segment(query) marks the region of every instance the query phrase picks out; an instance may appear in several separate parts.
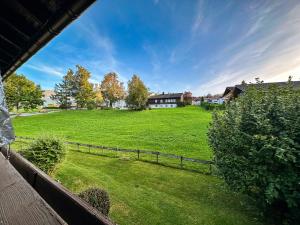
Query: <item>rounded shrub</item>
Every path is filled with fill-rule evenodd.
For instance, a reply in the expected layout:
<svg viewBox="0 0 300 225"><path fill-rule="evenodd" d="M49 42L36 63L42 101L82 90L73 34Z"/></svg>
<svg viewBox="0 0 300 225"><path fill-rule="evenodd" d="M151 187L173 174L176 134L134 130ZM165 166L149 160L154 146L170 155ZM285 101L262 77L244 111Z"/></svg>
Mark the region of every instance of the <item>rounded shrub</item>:
<svg viewBox="0 0 300 225"><path fill-rule="evenodd" d="M90 188L80 193L79 196L81 198L85 201L89 203L90 205L98 210L107 217L110 209L110 202L108 193L104 190L99 188Z"/></svg>
<svg viewBox="0 0 300 225"><path fill-rule="evenodd" d="M272 86L267 88L260 83L255 86L250 84L244 94L228 104L223 112L214 112L213 119L209 131L209 141L214 153L215 162L219 171L224 178L226 182L232 189L237 190L253 197L268 218L273 218L275 223L282 224L299 224L300 218L300 91L295 89L290 81L285 87Z"/></svg>
<svg viewBox="0 0 300 225"><path fill-rule="evenodd" d="M62 139L55 136L49 135L43 135L45 136L41 136L36 139L29 145L28 149L21 152L22 155L38 167L45 172L48 173L52 172L55 167L57 163L61 162L65 155L65 149L66 149Z"/></svg>

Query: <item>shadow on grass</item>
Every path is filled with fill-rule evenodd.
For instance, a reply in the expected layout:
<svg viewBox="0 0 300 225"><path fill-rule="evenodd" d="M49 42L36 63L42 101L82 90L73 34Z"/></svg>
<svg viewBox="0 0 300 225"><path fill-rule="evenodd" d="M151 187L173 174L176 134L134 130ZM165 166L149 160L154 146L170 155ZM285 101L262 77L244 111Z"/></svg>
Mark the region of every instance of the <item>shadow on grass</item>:
<svg viewBox="0 0 300 225"><path fill-rule="evenodd" d="M73 149L69 149L69 151L75 152L79 152L85 154L91 155L104 157L108 158L112 158L129 161L138 161L152 164L174 169L186 171L203 174L206 175L217 175L211 167L213 167L213 165L201 165L204 167L201 169L197 169L189 168L182 166L171 165L167 163L152 161L154 160L143 159L141 158L139 159L135 157L121 157L116 154L117 155L110 155L103 153L92 152L79 150Z"/></svg>

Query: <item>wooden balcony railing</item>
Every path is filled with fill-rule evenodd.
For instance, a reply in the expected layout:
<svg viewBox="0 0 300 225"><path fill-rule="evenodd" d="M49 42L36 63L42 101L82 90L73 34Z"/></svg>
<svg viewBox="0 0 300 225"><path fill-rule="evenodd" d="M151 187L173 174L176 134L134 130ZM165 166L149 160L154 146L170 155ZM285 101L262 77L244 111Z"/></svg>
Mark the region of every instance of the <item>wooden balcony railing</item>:
<svg viewBox="0 0 300 225"><path fill-rule="evenodd" d="M67 223L73 225L114 225L111 221L99 212L82 200L77 196L73 194L42 171L37 168L31 163L19 154L11 150L9 160L11 164L22 176L39 195L45 202L49 204L54 211ZM5 148L1 148L1 151L4 156L7 157L7 151Z"/></svg>

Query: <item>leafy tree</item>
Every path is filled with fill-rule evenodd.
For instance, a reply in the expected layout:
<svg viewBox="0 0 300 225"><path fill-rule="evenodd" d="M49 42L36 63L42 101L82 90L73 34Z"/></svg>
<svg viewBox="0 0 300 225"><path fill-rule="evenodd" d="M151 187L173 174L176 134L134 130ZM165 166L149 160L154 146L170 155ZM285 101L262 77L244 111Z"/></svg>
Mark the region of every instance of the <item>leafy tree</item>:
<svg viewBox="0 0 300 225"><path fill-rule="evenodd" d="M300 106L300 90L296 91L292 86L290 80L286 87L271 86L267 91L262 86L258 79L256 88L254 85L248 85L245 93L236 100L229 103L223 112L214 112L213 119L209 131L209 140L215 156L215 162L221 174L224 178L227 184L232 188L247 194L255 198L266 214L270 213L277 223L295 224L300 221Z"/></svg>
<svg viewBox="0 0 300 225"><path fill-rule="evenodd" d="M76 65L77 70L74 76L75 83L74 90L74 95L77 105L77 107L84 108L82 107L87 107L87 104L94 100L95 96L95 94L93 90L93 86L92 85L88 80L91 76L89 71L83 67L79 65Z"/></svg>
<svg viewBox="0 0 300 225"><path fill-rule="evenodd" d="M133 75L133 77L128 82L128 95L126 99L126 102L129 107L130 108L138 110L144 109L146 106L149 94L148 91L147 87L145 86L143 82L137 75Z"/></svg>
<svg viewBox="0 0 300 225"><path fill-rule="evenodd" d="M192 103L192 93L190 92L184 92L183 97L184 105L191 105Z"/></svg>
<svg viewBox="0 0 300 225"><path fill-rule="evenodd" d="M104 101L101 90L96 90L95 93L95 102L97 107L100 107Z"/></svg>
<svg viewBox="0 0 300 225"><path fill-rule="evenodd" d="M5 81L4 85L5 93L8 107L11 111L14 107L17 111L22 108L26 110L33 109L43 104L41 87L39 85L35 85L35 83L27 79L24 75L13 74Z"/></svg>
<svg viewBox="0 0 300 225"><path fill-rule="evenodd" d="M55 95L52 96L52 99L56 100L58 104L59 104L61 108L70 108L72 103L71 98L74 97L75 91L74 84L75 86L75 80L74 73L70 68L67 73L63 78L62 82L58 84L55 84L55 88L54 89Z"/></svg>
<svg viewBox="0 0 300 225"><path fill-rule="evenodd" d="M125 95L125 92L123 84L118 79L118 77L116 73L112 72L105 75L103 80L101 84L101 88L104 100L108 103L111 108L113 104L113 103L119 100L124 99Z"/></svg>

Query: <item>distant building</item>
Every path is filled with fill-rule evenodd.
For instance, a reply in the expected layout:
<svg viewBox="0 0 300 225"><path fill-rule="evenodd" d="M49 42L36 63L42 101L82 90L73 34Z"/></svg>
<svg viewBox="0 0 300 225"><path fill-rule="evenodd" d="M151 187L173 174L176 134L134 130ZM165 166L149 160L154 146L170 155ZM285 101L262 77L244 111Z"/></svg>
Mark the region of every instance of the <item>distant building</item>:
<svg viewBox="0 0 300 225"><path fill-rule="evenodd" d="M184 99L184 94L182 93L171 93L165 94L164 92L161 94L157 95L153 95L148 98L148 104L149 108L174 108L180 106L178 105L183 105Z"/></svg>
<svg viewBox="0 0 300 225"><path fill-rule="evenodd" d="M245 92L246 88L251 86L263 88L263 89L267 90L270 86L275 85L282 87L286 86L289 83L285 82L274 82L272 83L253 84L243 84L237 85L230 87L226 87L225 92L224 90L223 98L225 101L229 101L239 96L243 93ZM299 90L300 88L300 81L292 81L292 86L293 84L294 89Z"/></svg>
<svg viewBox="0 0 300 225"><path fill-rule="evenodd" d="M117 101L112 104L112 108L119 109L128 109L128 107L125 100L119 100Z"/></svg>
<svg viewBox="0 0 300 225"><path fill-rule="evenodd" d="M52 90L43 90L43 95L42 100L44 101L43 106L44 107L57 107L59 106L56 101L51 99L51 96L55 94L56 93Z"/></svg>
<svg viewBox="0 0 300 225"><path fill-rule="evenodd" d="M201 105L201 97L192 97L192 105L199 105L197 106Z"/></svg>

